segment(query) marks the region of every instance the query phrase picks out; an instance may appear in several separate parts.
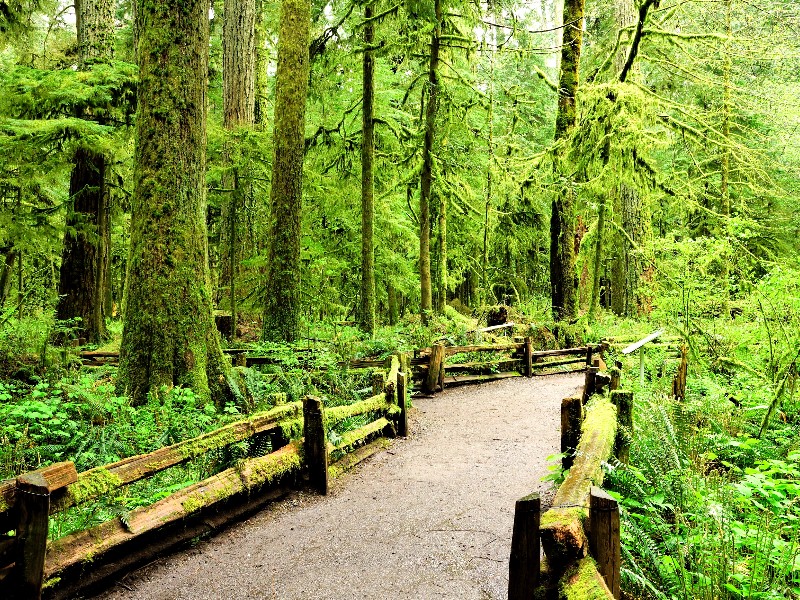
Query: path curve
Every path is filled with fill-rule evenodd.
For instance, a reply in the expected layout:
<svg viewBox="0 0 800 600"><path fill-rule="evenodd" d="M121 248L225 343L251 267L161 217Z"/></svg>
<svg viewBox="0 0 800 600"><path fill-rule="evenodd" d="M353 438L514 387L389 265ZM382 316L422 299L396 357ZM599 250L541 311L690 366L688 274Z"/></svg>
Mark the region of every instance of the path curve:
<svg viewBox="0 0 800 600"><path fill-rule="evenodd" d="M537 489L545 495L552 485L539 481L547 472L546 457L559 451L560 401L581 386L584 375L560 375L529 379L520 378L448 390L429 399L415 399L410 438L395 440L389 449L378 454L332 484L330 495L324 498L299 492L191 549L166 558L136 571L103 595L106 600L293 599L338 600L373 599L507 599L508 561L515 500Z"/></svg>

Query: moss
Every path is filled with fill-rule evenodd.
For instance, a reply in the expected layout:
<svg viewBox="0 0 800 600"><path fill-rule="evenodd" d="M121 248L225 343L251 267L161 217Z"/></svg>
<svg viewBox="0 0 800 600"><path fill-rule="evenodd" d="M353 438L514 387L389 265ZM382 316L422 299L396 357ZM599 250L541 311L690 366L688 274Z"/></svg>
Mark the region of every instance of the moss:
<svg viewBox="0 0 800 600"><path fill-rule="evenodd" d="M381 431L385 428L390 425L389 421L385 418L381 418L365 426L348 432L343 435L339 444L336 445L334 449L338 451L350 449L371 435Z"/></svg>
<svg viewBox="0 0 800 600"><path fill-rule="evenodd" d="M382 393L352 404L330 408L326 410L326 418L329 426L333 426L338 423L348 418L365 413L376 412L382 412L390 410L391 406L387 402L385 394Z"/></svg>
<svg viewBox="0 0 800 600"><path fill-rule="evenodd" d="M178 445L177 449L184 458L192 458L239 441L239 436L236 435L236 430L241 422L237 422L196 438L183 442Z"/></svg>
<svg viewBox="0 0 800 600"><path fill-rule="evenodd" d="M54 577L48 579L44 581L42 588L43 589L47 589L55 587L59 582L60 584L61 578L59 577Z"/></svg>
<svg viewBox="0 0 800 600"><path fill-rule="evenodd" d="M380 438L371 443L375 445L375 450L364 456L356 456L356 452L345 456L328 468L329 479L334 479L339 477L369 456L380 450L388 448L391 444L391 440L384 438Z"/></svg>
<svg viewBox="0 0 800 600"><path fill-rule="evenodd" d="M272 393L267 396L267 401L276 407L284 405L288 402L288 395L284 392L275 392L277 393Z"/></svg>
<svg viewBox="0 0 800 600"><path fill-rule="evenodd" d="M275 482L281 476L291 471L302 469L301 454L297 445L293 444L266 456L246 462L246 466L242 471L242 479L247 488L251 488Z"/></svg>
<svg viewBox="0 0 800 600"><path fill-rule="evenodd" d="M597 569L596 564L592 558L588 557L582 559L563 576L560 582L560 597L564 600L608 600L613 598Z"/></svg>
<svg viewBox="0 0 800 600"><path fill-rule="evenodd" d="M564 522L574 520L580 522L586 517L586 509L579 507L570 507L561 509L556 508L547 510L541 517L540 528L550 528Z"/></svg>
<svg viewBox="0 0 800 600"><path fill-rule="evenodd" d="M79 474L77 482L68 486L67 496L76 505L91 499L98 498L123 485L123 480L118 476L102 467L99 467Z"/></svg>
<svg viewBox="0 0 800 600"><path fill-rule="evenodd" d="M286 440L296 440L303 436L304 430L304 421L302 417L300 418L279 422L283 437Z"/></svg>

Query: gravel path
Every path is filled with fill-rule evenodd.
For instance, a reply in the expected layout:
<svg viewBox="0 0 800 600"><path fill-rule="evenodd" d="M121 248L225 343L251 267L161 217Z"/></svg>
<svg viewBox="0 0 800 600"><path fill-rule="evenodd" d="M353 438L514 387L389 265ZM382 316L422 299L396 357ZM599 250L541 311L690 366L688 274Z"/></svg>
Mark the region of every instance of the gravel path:
<svg viewBox="0 0 800 600"><path fill-rule="evenodd" d="M552 485L539 482L547 472L545 457L559 451L560 401L581 386L583 375L560 375L533 379L517 378L478 386L455 388L429 399L415 399L410 438L395 440L389 449L378 454L333 483L328 497L297 493L190 550L170 556L137 571L102 597L109 600L290 599L506 599L514 500L536 490L546 493Z"/></svg>

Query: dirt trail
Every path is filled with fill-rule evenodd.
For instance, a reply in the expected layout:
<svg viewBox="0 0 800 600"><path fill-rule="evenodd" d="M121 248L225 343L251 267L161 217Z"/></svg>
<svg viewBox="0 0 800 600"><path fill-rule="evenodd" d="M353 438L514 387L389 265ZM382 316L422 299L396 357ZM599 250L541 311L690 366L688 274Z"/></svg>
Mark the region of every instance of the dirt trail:
<svg viewBox="0 0 800 600"><path fill-rule="evenodd" d="M295 494L192 549L158 561L130 575L101 598L162 600L243 599L505 599L507 595L508 561L515 500L535 490L548 491L551 485L539 481L547 473L545 457L559 451L560 401L581 385L582 374L529 379L517 378L479 386L455 388L430 399L416 399L410 438L395 440L391 446L333 483L327 498L301 493Z"/></svg>

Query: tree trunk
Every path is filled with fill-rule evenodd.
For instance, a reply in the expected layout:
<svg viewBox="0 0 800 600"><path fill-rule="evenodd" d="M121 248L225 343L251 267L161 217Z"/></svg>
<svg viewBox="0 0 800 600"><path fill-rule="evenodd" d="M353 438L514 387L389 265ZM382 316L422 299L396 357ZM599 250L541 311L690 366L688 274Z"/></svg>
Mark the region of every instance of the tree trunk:
<svg viewBox="0 0 800 600"><path fill-rule="evenodd" d="M398 308L397 293L396 289L392 283L388 281L387 285L388 307L388 311L389 325L392 326L396 325L398 320Z"/></svg>
<svg viewBox="0 0 800 600"><path fill-rule="evenodd" d="M575 318L577 313L577 280L575 272L575 205L574 191L570 185L553 200L550 227L550 258L551 304L554 320L567 320ZM578 85L584 8L585 0L565 0L563 15L564 28L559 79L559 93L555 132L555 141L567 138L576 124L576 96Z"/></svg>
<svg viewBox="0 0 800 600"><path fill-rule="evenodd" d="M0 312L1 312L9 295L11 288L13 270L17 255L17 251L13 247L6 250L2 265L2 269L0 269Z"/></svg>
<svg viewBox="0 0 800 600"><path fill-rule="evenodd" d="M425 129L423 151L423 162L420 180L420 273L421 295L420 311L423 323L427 323L432 309L432 298L430 244L431 223L430 218L430 206L433 164L432 150L435 137L435 129L439 86L438 75L442 13L441 0L434 0L435 22L431 40L431 49L425 113Z"/></svg>
<svg viewBox="0 0 800 600"><path fill-rule="evenodd" d="M208 3L200 0L144 0L139 4L140 58L137 127L126 308L117 387L138 403L145 401L149 392L157 393L162 386L190 386L200 398L210 398L221 404L233 397L236 391L222 351L212 312L208 258L205 169L208 44L209 36Z"/></svg>
<svg viewBox="0 0 800 600"><path fill-rule="evenodd" d="M439 235L439 263L437 271L437 303L436 310L439 314L443 314L447 301L448 274L447 273L447 196L439 193L438 237Z"/></svg>
<svg viewBox="0 0 800 600"><path fill-rule="evenodd" d="M110 216L108 192L105 185L106 157L86 147L79 147L74 156L75 163L70 179L70 195L72 207L67 216L58 289L59 299L56 309L56 318L60 320L81 319L77 329L80 336L95 344L106 338L105 317L105 303L109 281L110 247ZM85 70L94 62L112 60L114 21L116 4L111 0L76 0L75 5L80 69Z"/></svg>
<svg viewBox="0 0 800 600"><path fill-rule="evenodd" d="M726 242L722 256L721 280L722 318L730 318L730 287L729 282L730 274L728 224L731 211L731 202L729 185L731 165L730 136L731 92L732 94L731 75L732 67L730 41L732 37L731 6L731 0L725 0L725 10L726 36L723 45L723 76L724 80L723 99L723 117L722 132L725 145L722 156L720 193L721 197L721 204L720 211L722 218L720 237Z"/></svg>
<svg viewBox="0 0 800 600"><path fill-rule="evenodd" d="M256 9L255 0L224 0L223 44L223 126L229 131L241 127L250 127L254 124L255 113L256 19ZM224 151L224 160L230 170L223 178L222 187L231 190L222 206L220 239L221 257L219 286L228 290L229 306L233 320L232 337L236 334L237 312L236 279L241 262L248 254L247 233L242 218L252 193L252 188L249 183L241 184L237 167L230 164L232 149L229 144Z"/></svg>
<svg viewBox="0 0 800 600"><path fill-rule="evenodd" d="M364 30L363 83L362 124L362 180L361 197L362 219L362 249L359 321L362 329L372 335L375 330L375 283L374 264L375 260L374 245L374 182L373 178L374 156L374 124L373 120L374 102L374 54L369 48L374 44L374 25L372 21L372 7L368 4L364 10L365 23Z"/></svg>
<svg viewBox="0 0 800 600"><path fill-rule="evenodd" d="M269 270L262 337L266 340L279 341L293 341L299 336L300 288L300 250L302 203L302 186L304 142L304 122L309 73L310 0L283 0L281 8L274 122L274 155L271 194L272 224Z"/></svg>

